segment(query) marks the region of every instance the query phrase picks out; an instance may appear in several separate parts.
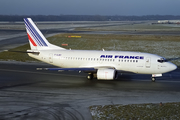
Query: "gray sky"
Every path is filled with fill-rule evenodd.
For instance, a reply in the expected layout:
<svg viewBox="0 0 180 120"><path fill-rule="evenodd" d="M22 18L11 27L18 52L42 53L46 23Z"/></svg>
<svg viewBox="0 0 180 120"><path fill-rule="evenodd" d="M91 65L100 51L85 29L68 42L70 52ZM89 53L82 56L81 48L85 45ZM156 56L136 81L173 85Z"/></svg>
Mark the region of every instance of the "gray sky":
<svg viewBox="0 0 180 120"><path fill-rule="evenodd" d="M60 14L67 15L180 15L180 0L0 0L0 14L3 15L62 15Z"/></svg>

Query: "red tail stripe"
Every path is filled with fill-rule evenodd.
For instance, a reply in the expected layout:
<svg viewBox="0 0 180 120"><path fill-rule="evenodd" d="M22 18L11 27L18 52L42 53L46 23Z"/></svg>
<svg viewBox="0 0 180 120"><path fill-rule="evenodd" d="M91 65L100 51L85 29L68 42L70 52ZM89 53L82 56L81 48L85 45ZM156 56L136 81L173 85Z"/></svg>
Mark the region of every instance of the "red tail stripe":
<svg viewBox="0 0 180 120"><path fill-rule="evenodd" d="M31 35L27 34L30 41L33 45L34 46L38 46L36 44L30 36Z"/></svg>

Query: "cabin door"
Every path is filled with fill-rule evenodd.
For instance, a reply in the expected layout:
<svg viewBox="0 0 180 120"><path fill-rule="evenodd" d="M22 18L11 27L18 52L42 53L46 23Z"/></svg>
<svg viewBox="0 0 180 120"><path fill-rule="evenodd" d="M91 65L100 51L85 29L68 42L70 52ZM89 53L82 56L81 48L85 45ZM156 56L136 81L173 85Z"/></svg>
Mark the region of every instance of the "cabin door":
<svg viewBox="0 0 180 120"><path fill-rule="evenodd" d="M49 62L52 63L53 63L53 54L51 52L49 55Z"/></svg>
<svg viewBox="0 0 180 120"><path fill-rule="evenodd" d="M146 59L146 63L145 64L146 68L150 68L151 64L151 58L147 57Z"/></svg>

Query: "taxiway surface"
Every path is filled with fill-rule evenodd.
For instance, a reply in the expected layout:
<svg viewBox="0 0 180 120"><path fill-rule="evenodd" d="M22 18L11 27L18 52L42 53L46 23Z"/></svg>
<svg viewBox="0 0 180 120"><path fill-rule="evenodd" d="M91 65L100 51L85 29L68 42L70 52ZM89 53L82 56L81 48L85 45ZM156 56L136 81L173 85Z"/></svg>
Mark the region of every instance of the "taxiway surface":
<svg viewBox="0 0 180 120"><path fill-rule="evenodd" d="M162 78L158 78L156 82L151 82L149 75L124 74L119 76L118 80L112 81L100 81L94 80L90 81L85 78L87 74L83 73L73 72L64 72L36 71L36 67L53 67L50 65L39 63L0 62L0 107L0 118L7 119L45 119L58 120L60 119L87 120L91 119L91 116L88 107L94 105L122 104L154 103L167 102L179 102L180 98L180 84L179 77L180 79L179 69L173 72L165 74Z"/></svg>

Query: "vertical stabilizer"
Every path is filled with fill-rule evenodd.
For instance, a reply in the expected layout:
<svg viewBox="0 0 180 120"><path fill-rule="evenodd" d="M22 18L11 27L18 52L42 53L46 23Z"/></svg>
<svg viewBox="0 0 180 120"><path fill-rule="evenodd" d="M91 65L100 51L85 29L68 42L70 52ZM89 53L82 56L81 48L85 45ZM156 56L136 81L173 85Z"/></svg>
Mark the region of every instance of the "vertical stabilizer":
<svg viewBox="0 0 180 120"><path fill-rule="evenodd" d="M50 44L41 32L34 23L31 18L25 18L24 20L25 24L28 37L31 49L32 50L36 50L51 49L65 49L58 46L56 46L52 44Z"/></svg>

